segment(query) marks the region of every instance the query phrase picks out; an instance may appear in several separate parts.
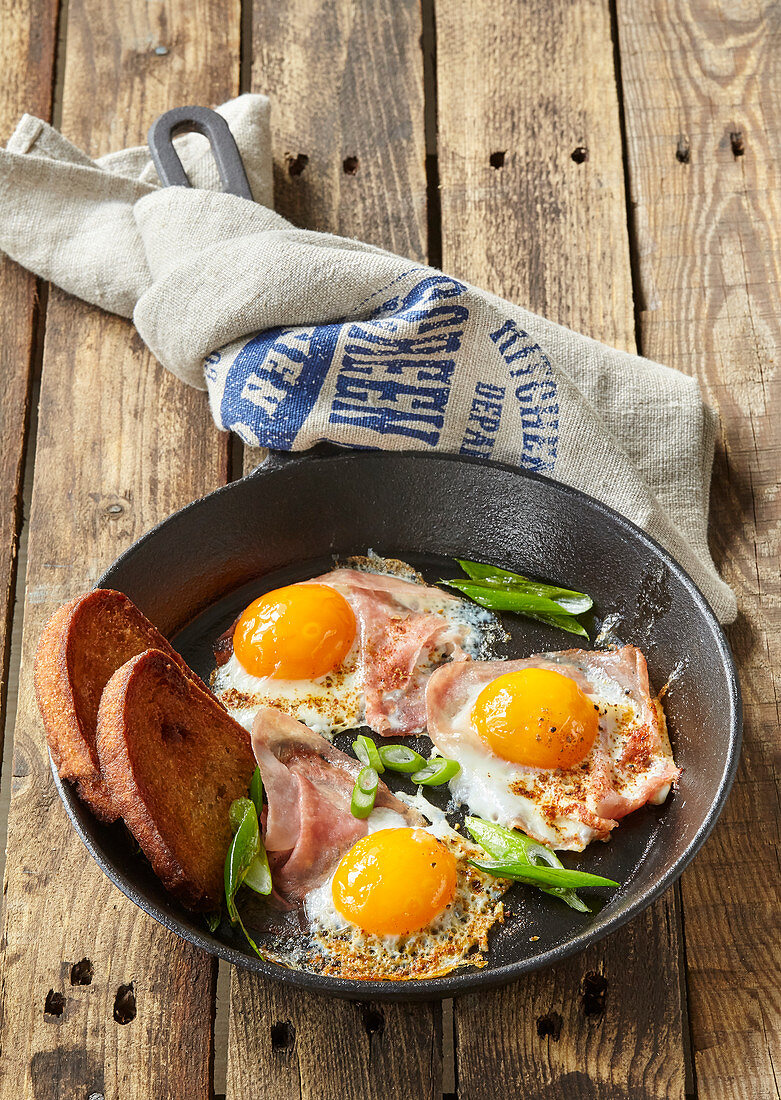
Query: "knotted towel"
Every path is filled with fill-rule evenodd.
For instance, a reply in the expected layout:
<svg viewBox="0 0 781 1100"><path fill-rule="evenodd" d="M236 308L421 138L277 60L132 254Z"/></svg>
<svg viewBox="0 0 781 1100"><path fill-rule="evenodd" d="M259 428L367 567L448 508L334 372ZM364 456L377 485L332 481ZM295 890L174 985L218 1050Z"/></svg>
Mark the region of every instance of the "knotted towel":
<svg viewBox="0 0 781 1100"><path fill-rule="evenodd" d="M436 450L500 461L538 471L587 492L624 514L665 545L695 580L723 622L736 616L735 596L715 571L706 539L709 485L717 417L703 402L695 380L645 359L609 348L450 276L357 241L296 228L273 211L268 99L246 94L221 106L242 154L256 203L219 192L219 180L205 139L192 133L175 141L194 188L161 188L145 147L92 160L40 120L25 115L0 158L0 248L26 267L81 298L132 319L143 339L162 364L188 384L207 390L215 422L252 444L300 451L323 439L359 448Z"/></svg>

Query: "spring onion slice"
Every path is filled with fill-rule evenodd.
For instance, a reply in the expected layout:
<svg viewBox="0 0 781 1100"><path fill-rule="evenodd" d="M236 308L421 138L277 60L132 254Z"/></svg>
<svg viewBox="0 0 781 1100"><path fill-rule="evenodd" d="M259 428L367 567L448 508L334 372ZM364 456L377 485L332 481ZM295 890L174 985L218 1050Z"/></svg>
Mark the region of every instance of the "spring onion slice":
<svg viewBox="0 0 781 1100"><path fill-rule="evenodd" d="M461 768L457 761L442 757L434 757L421 769L411 775L412 782L419 785L432 786L439 786L448 782L460 772Z"/></svg>
<svg viewBox="0 0 781 1100"><path fill-rule="evenodd" d="M255 807L251 799L237 799L231 805L229 813L231 826L235 834L231 842L225 861L224 876L225 894L229 917L233 925L239 921L238 911L235 904L235 896L245 878L250 865L258 853L260 842L259 826Z"/></svg>
<svg viewBox="0 0 781 1100"><path fill-rule="evenodd" d="M536 885L551 887L556 886L575 889L590 886L604 886L617 887L621 885L617 882L603 877L565 868L552 868L529 864L523 864L519 861L492 861L468 860L469 863L479 869L496 876Z"/></svg>
<svg viewBox="0 0 781 1100"><path fill-rule="evenodd" d="M258 853L248 867L243 884L262 896L268 896L272 890L272 879L266 851L261 839Z"/></svg>
<svg viewBox="0 0 781 1100"><path fill-rule="evenodd" d="M372 768L379 774L383 773L385 769L383 764L377 747L374 741L366 735L358 735L352 746L356 756L363 764Z"/></svg>
<svg viewBox="0 0 781 1100"><path fill-rule="evenodd" d="M248 886L257 893L267 897L272 891L272 880L267 856L258 827L257 852L247 868L241 884ZM257 765L251 781L249 799L237 799L231 805L229 813L232 828L235 832L240 826L248 809L248 803L254 807L257 820L262 812L262 795L263 789L259 767Z"/></svg>
<svg viewBox="0 0 781 1100"><path fill-rule="evenodd" d="M484 587L470 581L447 580L439 582L460 591L481 606L494 611L511 611L524 615L529 618L583 637L588 638L588 632L574 616L562 610L557 603L536 597L497 588Z"/></svg>
<svg viewBox="0 0 781 1100"><path fill-rule="evenodd" d="M375 769L368 766L361 770L354 786L351 799L351 812L354 817L364 819L368 817L374 806L379 779Z"/></svg>
<svg viewBox="0 0 781 1100"><path fill-rule="evenodd" d="M573 909L589 913L589 908L574 891L580 886L619 886L615 881L577 871L567 871L556 854L541 844L518 832L478 818L468 817L465 822L469 833L497 862L476 865L489 873L531 883L545 892L558 897ZM562 871L568 876L581 876L578 881L565 881L561 876ZM544 882L536 872L547 873L551 881Z"/></svg>
<svg viewBox="0 0 781 1100"><path fill-rule="evenodd" d="M237 910L237 921L247 941L260 959L266 961L266 957L262 954L257 945L248 932Z"/></svg>
<svg viewBox="0 0 781 1100"><path fill-rule="evenodd" d="M401 773L410 774L420 771L427 765L427 761L416 751L405 745L389 745L380 747L378 751L383 764L387 769Z"/></svg>
<svg viewBox="0 0 781 1100"><path fill-rule="evenodd" d="M221 922L221 913L218 911L214 911L209 913L205 914L205 920L209 930L213 935L217 930Z"/></svg>
<svg viewBox="0 0 781 1100"><path fill-rule="evenodd" d="M263 794L263 787L261 774L259 766L256 765L252 778L250 788L250 797L255 807L258 818L259 820L262 814Z"/></svg>
<svg viewBox="0 0 781 1100"><path fill-rule="evenodd" d="M492 600L496 610L507 610L524 612L533 611L554 615L569 614L556 602L550 599L518 590L492 586L487 584L459 578L442 582L448 586L455 589L472 598L477 594L487 601Z"/></svg>
<svg viewBox="0 0 781 1100"><path fill-rule="evenodd" d="M564 610L572 614L580 614L590 609L594 603L588 594L566 589L558 586L532 581L523 575L493 566L458 559L458 563L470 579L492 587L515 589L529 594L546 598L555 602Z"/></svg>

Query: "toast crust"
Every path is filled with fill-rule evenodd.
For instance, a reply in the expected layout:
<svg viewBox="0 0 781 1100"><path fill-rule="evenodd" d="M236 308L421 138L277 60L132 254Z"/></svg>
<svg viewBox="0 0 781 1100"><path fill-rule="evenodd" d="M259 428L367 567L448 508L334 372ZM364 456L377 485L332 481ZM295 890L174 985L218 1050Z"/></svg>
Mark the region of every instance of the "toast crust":
<svg viewBox="0 0 781 1100"><path fill-rule="evenodd" d="M166 889L191 910L210 911L219 908L223 894L224 861L232 835L228 812L233 799L247 796L255 764L248 733L234 721L207 690L186 677L169 655L153 649L133 657L114 673L103 691L97 723L97 748L101 769L114 806L122 817Z"/></svg>
<svg viewBox="0 0 781 1100"><path fill-rule="evenodd" d="M34 672L35 690L51 755L61 777L73 783L79 796L99 819L105 822L115 821L119 815L101 774L96 745L96 723L101 694L111 675L131 657L152 647L162 651L206 691L205 687L157 629L124 594L110 590L97 589L73 600L57 610L44 627L37 649Z"/></svg>

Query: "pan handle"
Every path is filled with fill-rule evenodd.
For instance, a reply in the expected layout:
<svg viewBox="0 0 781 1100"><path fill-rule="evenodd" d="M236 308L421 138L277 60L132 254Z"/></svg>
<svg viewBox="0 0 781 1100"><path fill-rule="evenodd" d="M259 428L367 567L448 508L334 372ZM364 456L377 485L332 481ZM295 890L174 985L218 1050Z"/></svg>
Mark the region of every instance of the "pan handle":
<svg viewBox="0 0 781 1100"><path fill-rule="evenodd" d="M209 141L223 187L223 191L253 201L253 196L237 145L226 120L216 112L200 106L184 106L169 110L157 118L150 128L148 134L148 144L153 162L163 185L191 187L190 182L172 140L175 134L194 131L206 137Z"/></svg>
<svg viewBox="0 0 781 1100"><path fill-rule="evenodd" d="M286 451L269 449L265 458L253 469L244 476L250 478L295 464L320 459L350 454L355 449L329 442L321 442L306 450L300 451Z"/></svg>

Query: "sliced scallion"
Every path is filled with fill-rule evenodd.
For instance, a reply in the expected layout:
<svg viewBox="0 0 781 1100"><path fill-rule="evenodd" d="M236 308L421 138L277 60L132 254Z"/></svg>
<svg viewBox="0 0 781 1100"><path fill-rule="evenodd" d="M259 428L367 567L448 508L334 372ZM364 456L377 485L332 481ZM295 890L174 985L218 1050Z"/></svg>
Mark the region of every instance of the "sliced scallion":
<svg viewBox="0 0 781 1100"><path fill-rule="evenodd" d="M584 912L591 911L574 890L580 886L616 886L621 885L611 880L589 875L577 881L564 881L560 872L564 872L569 876L583 876L584 872L568 871L555 853L543 845L519 832L479 818L467 817L465 824L472 838L497 861L492 863L475 863L480 869L499 876L527 882L552 895L558 897L573 909ZM548 872L548 881L544 881L538 872Z"/></svg>
<svg viewBox="0 0 781 1100"><path fill-rule="evenodd" d="M379 774L383 773L385 769L375 742L369 737L365 735L358 735L352 746L356 756L364 765L371 767Z"/></svg>
<svg viewBox="0 0 781 1100"><path fill-rule="evenodd" d="M377 771L373 768L368 766L361 769L353 789L351 800L351 812L354 817L361 819L367 818L373 809L379 781Z"/></svg>
<svg viewBox="0 0 781 1100"><path fill-rule="evenodd" d="M441 757L434 757L421 769L411 775L412 782L419 785L430 786L438 786L443 785L456 776L461 770L460 764L454 760Z"/></svg>
<svg viewBox="0 0 781 1100"><path fill-rule="evenodd" d="M379 747L379 754L383 764L389 770L407 774L411 774L420 770L426 766L427 762L424 757L408 746L404 745L388 745Z"/></svg>

